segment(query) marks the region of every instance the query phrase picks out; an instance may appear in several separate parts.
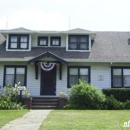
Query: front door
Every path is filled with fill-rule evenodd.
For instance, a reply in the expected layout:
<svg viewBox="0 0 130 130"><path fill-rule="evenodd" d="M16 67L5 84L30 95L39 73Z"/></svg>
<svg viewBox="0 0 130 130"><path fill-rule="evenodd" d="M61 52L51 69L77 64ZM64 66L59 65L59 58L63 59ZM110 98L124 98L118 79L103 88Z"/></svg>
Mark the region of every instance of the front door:
<svg viewBox="0 0 130 130"><path fill-rule="evenodd" d="M47 71L47 72L42 70L41 68L41 89L40 94L43 95L55 95L56 89L56 67L54 67L51 71Z"/></svg>

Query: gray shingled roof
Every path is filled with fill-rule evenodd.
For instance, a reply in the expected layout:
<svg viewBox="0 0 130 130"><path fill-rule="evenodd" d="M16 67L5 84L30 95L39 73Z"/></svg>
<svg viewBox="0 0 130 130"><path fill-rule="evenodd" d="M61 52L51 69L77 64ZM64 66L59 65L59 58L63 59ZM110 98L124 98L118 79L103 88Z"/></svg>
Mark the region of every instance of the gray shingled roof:
<svg viewBox="0 0 130 130"><path fill-rule="evenodd" d="M65 31L60 31L46 30L48 31L44 30L39 31L41 30L31 30L21 27L19 28L12 29L6 30L0 30L0 32L5 33L16 33L14 32L19 33L25 33L23 32L32 33L40 33L53 34L57 34L61 33L66 34L72 34L70 33L77 34L85 34L83 33L88 34L95 34L95 32L83 29L79 28L69 30Z"/></svg>
<svg viewBox="0 0 130 130"><path fill-rule="evenodd" d="M92 31L87 30L79 28L75 28L77 29L73 29L65 31L63 32L70 33L91 33Z"/></svg>
<svg viewBox="0 0 130 130"><path fill-rule="evenodd" d="M0 44L2 44L5 40L5 39L1 33L0 34Z"/></svg>
<svg viewBox="0 0 130 130"><path fill-rule="evenodd" d="M92 50L89 57L90 60L108 61L115 61L120 62L118 61L124 62L122 61L126 62L129 62L130 60L130 45L128 45L128 40L130 37L130 32L97 32L97 34L93 45Z"/></svg>
<svg viewBox="0 0 130 130"><path fill-rule="evenodd" d="M30 52L24 51L26 52L14 52L8 51L8 53L5 49L5 43L2 43L0 46L0 59L4 59L8 58L13 59L19 59L23 60L23 57L26 61L27 60L31 59L47 51L49 51L64 59L69 61L71 60L75 61L80 60L91 62L130 62L130 45L128 45L128 40L130 37L130 32L97 32L92 48L91 52L69 52L66 51L65 47L50 47L46 48L42 47L33 47L31 51Z"/></svg>
<svg viewBox="0 0 130 130"><path fill-rule="evenodd" d="M14 32L17 31L23 32L26 31L31 31L31 30L21 27L19 28L12 29L8 30L13 32L14 30Z"/></svg>

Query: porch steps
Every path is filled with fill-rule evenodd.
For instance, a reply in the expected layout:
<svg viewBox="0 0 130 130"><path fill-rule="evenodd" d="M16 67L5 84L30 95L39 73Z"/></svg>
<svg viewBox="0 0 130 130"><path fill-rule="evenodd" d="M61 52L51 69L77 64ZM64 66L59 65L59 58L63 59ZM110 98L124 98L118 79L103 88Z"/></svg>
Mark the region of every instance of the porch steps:
<svg viewBox="0 0 130 130"><path fill-rule="evenodd" d="M58 109L59 99L59 97L33 97L32 100L32 107L30 108L35 109Z"/></svg>

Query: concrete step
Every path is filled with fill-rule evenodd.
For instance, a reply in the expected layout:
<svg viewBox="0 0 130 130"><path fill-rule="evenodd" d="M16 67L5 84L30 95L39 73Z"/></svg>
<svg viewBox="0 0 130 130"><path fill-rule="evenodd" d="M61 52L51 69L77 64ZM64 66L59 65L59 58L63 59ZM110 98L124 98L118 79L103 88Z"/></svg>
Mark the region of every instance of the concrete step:
<svg viewBox="0 0 130 130"><path fill-rule="evenodd" d="M57 109L58 107L59 102L59 98L57 97L33 97L32 100L32 107L30 108L35 109Z"/></svg>
<svg viewBox="0 0 130 130"><path fill-rule="evenodd" d="M33 102L33 105L58 105L58 103L56 102Z"/></svg>

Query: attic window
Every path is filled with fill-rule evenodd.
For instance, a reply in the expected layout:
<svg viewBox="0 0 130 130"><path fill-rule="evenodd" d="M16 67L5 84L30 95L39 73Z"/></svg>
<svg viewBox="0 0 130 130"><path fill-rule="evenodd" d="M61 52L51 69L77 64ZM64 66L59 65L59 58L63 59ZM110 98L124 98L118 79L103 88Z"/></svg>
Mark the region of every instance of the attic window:
<svg viewBox="0 0 130 130"><path fill-rule="evenodd" d="M61 37L51 37L51 46L60 46L61 44Z"/></svg>
<svg viewBox="0 0 130 130"><path fill-rule="evenodd" d="M38 46L48 46L48 37L38 37Z"/></svg>
<svg viewBox="0 0 130 130"><path fill-rule="evenodd" d="M68 43L69 47L69 50L89 50L89 39L88 35L69 35L69 39Z"/></svg>
<svg viewBox="0 0 130 130"><path fill-rule="evenodd" d="M10 35L9 36L9 49L28 49L29 39L29 35L25 34L24 35L22 34L12 34Z"/></svg>

